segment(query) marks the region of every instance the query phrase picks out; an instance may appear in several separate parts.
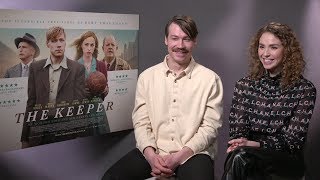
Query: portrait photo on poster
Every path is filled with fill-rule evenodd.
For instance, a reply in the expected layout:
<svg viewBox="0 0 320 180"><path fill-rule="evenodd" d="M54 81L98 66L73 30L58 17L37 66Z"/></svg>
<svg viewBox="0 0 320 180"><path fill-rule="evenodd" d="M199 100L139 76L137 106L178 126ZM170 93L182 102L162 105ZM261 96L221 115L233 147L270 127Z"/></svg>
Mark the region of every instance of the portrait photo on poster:
<svg viewBox="0 0 320 180"><path fill-rule="evenodd" d="M134 97L138 73L138 45L139 15L81 12L65 12L29 10L19 10L1 9L0 14L0 50L3 54L0 58L0 112L2 116L0 135L0 152L13 150L41 145L83 137L100 135L132 128L131 114L134 104Z"/></svg>

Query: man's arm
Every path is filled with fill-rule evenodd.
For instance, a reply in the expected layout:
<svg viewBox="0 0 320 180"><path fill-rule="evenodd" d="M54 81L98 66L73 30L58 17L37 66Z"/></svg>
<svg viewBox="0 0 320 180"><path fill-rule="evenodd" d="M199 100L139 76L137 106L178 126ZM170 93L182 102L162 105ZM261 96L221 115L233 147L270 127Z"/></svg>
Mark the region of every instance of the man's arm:
<svg viewBox="0 0 320 180"><path fill-rule="evenodd" d="M32 111L34 106L36 103L36 92L35 83L34 76L35 78L34 69L34 65L32 62L29 68L28 85L28 97L26 109L24 118L22 131L21 138L22 148L24 148L29 147L28 140L29 131L29 127L25 123L28 117L28 112Z"/></svg>
<svg viewBox="0 0 320 180"><path fill-rule="evenodd" d="M136 90L135 102L135 106L132 115L134 129L135 137L137 142L137 146L140 151L143 152L145 148L149 146L155 148L153 149L157 149L157 147L154 134L152 128L149 116L147 105L147 98L146 85L142 76L141 74L138 80Z"/></svg>
<svg viewBox="0 0 320 180"><path fill-rule="evenodd" d="M124 70L131 70L131 67L129 63L127 61L124 66Z"/></svg>
<svg viewBox="0 0 320 180"><path fill-rule="evenodd" d="M152 170L151 175L157 177L163 176L167 177L172 175L173 171L167 167L163 158L158 154L156 142L149 117L147 105L147 98L146 85L144 81L143 76L144 75L140 76L137 83L136 91L135 106L132 114L135 136L137 143L137 147L143 154L146 159L150 165Z"/></svg>
<svg viewBox="0 0 320 180"><path fill-rule="evenodd" d="M74 99L81 100L84 98L85 98L85 69L83 65L81 64L78 65L80 66L77 70L75 82L75 88L74 86L75 95Z"/></svg>
<svg viewBox="0 0 320 180"><path fill-rule="evenodd" d="M125 60L118 57L116 59L116 67L117 65L116 69L121 70L131 70L131 67L129 63Z"/></svg>
<svg viewBox="0 0 320 180"><path fill-rule="evenodd" d="M210 92L208 96L205 110L202 122L199 127L197 131L194 135L185 145L186 146L190 148L195 154L200 152L208 148L215 141L218 134L218 129L222 124L222 119L221 121L223 110L223 88L221 80L219 77L214 78L213 76L211 83L210 82L211 88Z"/></svg>

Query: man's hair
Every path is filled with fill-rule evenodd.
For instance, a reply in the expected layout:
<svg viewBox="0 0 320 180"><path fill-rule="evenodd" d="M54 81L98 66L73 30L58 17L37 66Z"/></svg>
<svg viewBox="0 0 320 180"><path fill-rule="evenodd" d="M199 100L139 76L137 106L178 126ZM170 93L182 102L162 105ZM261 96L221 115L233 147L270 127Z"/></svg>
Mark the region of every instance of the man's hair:
<svg viewBox="0 0 320 180"><path fill-rule="evenodd" d="M190 39L194 40L197 37L198 33L197 27L195 22L194 21L190 16L180 15L175 15L177 16L173 16L172 19L170 19L166 25L165 30L165 36L168 37L169 31L169 26L173 23L178 25L184 33L186 33Z"/></svg>
<svg viewBox="0 0 320 180"><path fill-rule="evenodd" d="M115 43L116 47L117 46L117 42L116 38L112 35L110 35L112 34L108 35L104 37L102 47L104 47L106 39L112 39Z"/></svg>
<svg viewBox="0 0 320 180"><path fill-rule="evenodd" d="M263 33L267 32L271 33L279 39L284 49L283 59L282 60L283 68L281 72L281 88L288 88L298 81L303 73L305 66L305 62L300 44L296 37L296 36L292 29L287 25L275 22L271 22L258 30L258 31L252 38L250 42L249 49L249 76L254 79L259 79L265 73L265 69L260 61L258 53L259 41Z"/></svg>
<svg viewBox="0 0 320 180"><path fill-rule="evenodd" d="M66 37L66 35L64 30L65 29L59 26L52 26L54 27L50 27L46 33L46 40L47 44L50 40L52 40L56 38L61 34L64 34L64 37Z"/></svg>

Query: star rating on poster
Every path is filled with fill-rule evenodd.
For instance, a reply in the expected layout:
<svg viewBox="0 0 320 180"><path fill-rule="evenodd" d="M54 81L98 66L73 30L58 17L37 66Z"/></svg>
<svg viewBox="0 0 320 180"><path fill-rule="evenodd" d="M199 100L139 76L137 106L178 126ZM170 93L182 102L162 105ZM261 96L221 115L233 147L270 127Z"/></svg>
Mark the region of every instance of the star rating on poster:
<svg viewBox="0 0 320 180"><path fill-rule="evenodd" d="M128 88L119 88L121 89L116 89L116 92L124 92L128 90Z"/></svg>
<svg viewBox="0 0 320 180"><path fill-rule="evenodd" d="M19 103L21 100L19 99L14 99L10 100L6 100L0 101L0 105L11 104Z"/></svg>
<svg viewBox="0 0 320 180"><path fill-rule="evenodd" d="M128 88L118 88L116 89L115 90L115 94L119 95L123 95L128 93Z"/></svg>
<svg viewBox="0 0 320 180"><path fill-rule="evenodd" d="M129 76L127 75L116 75L116 78L127 78Z"/></svg>
<svg viewBox="0 0 320 180"><path fill-rule="evenodd" d="M19 85L16 83L10 83L6 84L0 84L0 88L5 88L12 87L16 87Z"/></svg>

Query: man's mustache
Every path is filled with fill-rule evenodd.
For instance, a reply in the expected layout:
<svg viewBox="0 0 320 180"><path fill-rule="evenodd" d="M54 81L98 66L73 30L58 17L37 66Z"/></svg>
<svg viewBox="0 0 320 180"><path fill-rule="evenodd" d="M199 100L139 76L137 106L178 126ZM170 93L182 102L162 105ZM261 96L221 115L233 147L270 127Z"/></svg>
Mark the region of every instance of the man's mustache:
<svg viewBox="0 0 320 180"><path fill-rule="evenodd" d="M180 52L185 53L189 53L189 51L185 48L175 48L174 47L173 52Z"/></svg>

